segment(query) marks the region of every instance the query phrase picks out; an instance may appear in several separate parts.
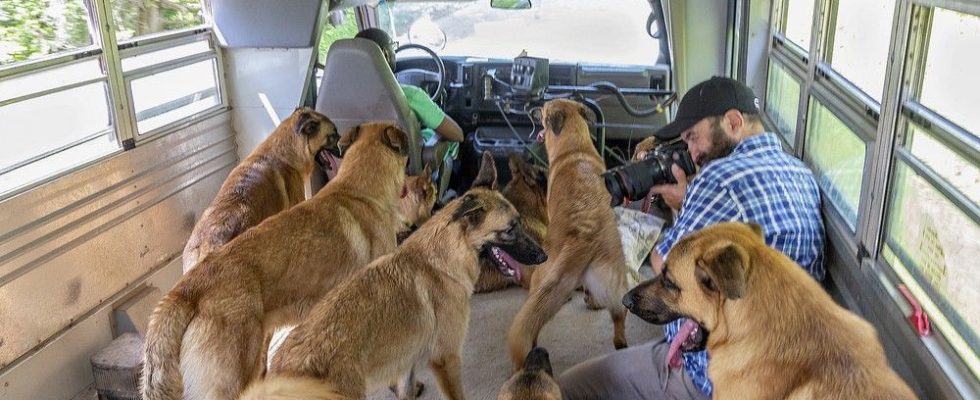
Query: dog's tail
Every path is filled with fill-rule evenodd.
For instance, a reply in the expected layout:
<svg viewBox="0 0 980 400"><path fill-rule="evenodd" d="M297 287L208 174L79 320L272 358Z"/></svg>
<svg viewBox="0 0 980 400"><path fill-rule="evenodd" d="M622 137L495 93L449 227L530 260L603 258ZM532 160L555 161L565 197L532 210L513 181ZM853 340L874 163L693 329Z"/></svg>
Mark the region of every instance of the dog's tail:
<svg viewBox="0 0 980 400"><path fill-rule="evenodd" d="M183 398L183 384L180 369L180 358L183 336L195 313L194 305L185 298L176 293L171 293L162 299L152 314L147 331L144 352L144 363L141 384L143 399L148 400L171 400Z"/></svg>
<svg viewBox="0 0 980 400"><path fill-rule="evenodd" d="M299 377L275 376L253 384L240 396L238 400L342 400L353 399L337 392L334 386L326 382L310 377Z"/></svg>

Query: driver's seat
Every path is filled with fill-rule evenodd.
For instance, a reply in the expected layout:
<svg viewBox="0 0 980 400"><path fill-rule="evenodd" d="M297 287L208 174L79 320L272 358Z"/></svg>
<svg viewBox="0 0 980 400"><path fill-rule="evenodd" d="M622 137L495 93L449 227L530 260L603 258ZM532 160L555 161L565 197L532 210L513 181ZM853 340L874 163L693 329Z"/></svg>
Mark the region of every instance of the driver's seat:
<svg viewBox="0 0 980 400"><path fill-rule="evenodd" d="M388 122L397 125L409 135L409 157L407 173L414 176L423 169L422 142L418 120L409 106L403 92L376 43L366 39L355 38L338 40L332 44L328 51L322 80L315 109L333 120L340 134L361 123L375 121Z"/></svg>

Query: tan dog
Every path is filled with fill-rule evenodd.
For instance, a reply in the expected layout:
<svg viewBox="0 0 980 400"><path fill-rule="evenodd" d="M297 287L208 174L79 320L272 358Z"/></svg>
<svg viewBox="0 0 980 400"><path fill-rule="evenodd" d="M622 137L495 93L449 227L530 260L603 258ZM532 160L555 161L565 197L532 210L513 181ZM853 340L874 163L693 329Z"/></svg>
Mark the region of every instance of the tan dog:
<svg viewBox="0 0 980 400"><path fill-rule="evenodd" d="M520 214L522 228L538 243L543 243L547 227L546 197L547 193L547 169L528 163L515 153L509 157L508 162L512 177L511 181L504 187L502 193ZM516 283L525 288L529 287L534 268L527 268L519 263L502 255L483 252L480 258L481 272L475 288L476 293L490 292L508 287Z"/></svg>
<svg viewBox="0 0 980 400"><path fill-rule="evenodd" d="M766 245L760 227L754 224L722 223L695 232L682 239L671 249L661 275L632 289L623 300L631 312L652 323L664 324L682 317L690 318L680 331L689 335L681 348L685 351L698 351L706 347L711 357L708 373L714 384L714 399L914 399L915 395L888 365L874 328L862 319L834 303L821 286L791 259Z"/></svg>
<svg viewBox="0 0 980 400"><path fill-rule="evenodd" d="M398 234L399 242L403 241L411 233L431 217L433 208L437 199L437 189L431 178L432 173L430 168L427 164L419 176L410 176L406 177L399 204L400 215L403 228Z"/></svg>
<svg viewBox="0 0 980 400"><path fill-rule="evenodd" d="M281 326L298 323L322 296L357 269L374 259L393 250L398 223L397 202L403 185L408 135L390 124L366 124L349 130L340 140L340 147L347 149L345 161L336 178L310 199L272 217L245 232L201 261L161 301L152 315L147 334L142 389L145 400L176 399L235 399L248 382L262 373L267 346L262 338Z"/></svg>
<svg viewBox="0 0 980 400"><path fill-rule="evenodd" d="M537 347L529 352L524 363L524 368L515 373L502 387L498 394L497 400L561 400L562 396L559 386L554 379L548 353L544 348Z"/></svg>
<svg viewBox="0 0 980 400"><path fill-rule="evenodd" d="M601 175L605 168L590 138L587 124L588 110L580 104L569 100L551 100L542 107L545 145L549 160L549 187L547 200L548 226L544 247L550 260L537 268L532 280L529 296L511 325L508 335L508 346L515 370L522 368L525 356L536 343L540 330L558 311L577 287L584 286L596 303L607 309L614 323L614 345L617 349L626 347L625 326L626 311L621 302L622 296L627 290L627 269L614 214L610 206L610 196L606 190Z"/></svg>
<svg viewBox="0 0 980 400"><path fill-rule="evenodd" d="M230 241L244 231L271 216L297 204L305 199L304 185L308 180L318 157L337 145L339 137L334 124L325 116L306 106L297 109L276 128L254 151L232 170L208 208L203 213L195 226L183 252L183 272L187 272L208 254Z"/></svg>
<svg viewBox="0 0 980 400"><path fill-rule="evenodd" d="M493 247L508 253L518 261L531 264L543 262L546 258L542 249L523 232L515 209L500 193L490 189L495 178L492 157L485 153L484 164L471 190L442 209L412 235L393 253L374 261L328 295L314 307L307 319L292 331L274 357L269 378L249 390L243 398L254 399L252 393L268 393L267 387L282 387L281 380L302 377L316 378L333 387L342 397L362 399L370 392L406 375L419 362L429 361L444 397L450 399L464 399L461 378L461 351L468 324L469 302L479 271L477 256L483 247Z"/></svg>

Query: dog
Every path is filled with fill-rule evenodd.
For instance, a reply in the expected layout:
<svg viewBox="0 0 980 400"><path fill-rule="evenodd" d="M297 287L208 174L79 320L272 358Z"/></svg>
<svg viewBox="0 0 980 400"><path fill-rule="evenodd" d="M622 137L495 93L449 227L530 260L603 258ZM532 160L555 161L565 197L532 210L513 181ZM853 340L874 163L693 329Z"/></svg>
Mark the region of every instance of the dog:
<svg viewBox="0 0 980 400"><path fill-rule="evenodd" d="M142 388L144 399L234 399L249 382L263 373L268 339L278 327L298 323L325 293L372 260L394 250L399 218L397 209L400 192L404 184L408 145L407 134L393 125L374 123L352 128L341 137L339 146L345 150L345 160L337 176L310 199L265 220L206 257L177 284L159 303L151 316L146 338Z"/></svg>
<svg viewBox="0 0 980 400"><path fill-rule="evenodd" d="M524 367L512 376L501 388L498 394L497 400L562 400L562 395L558 385L554 378L548 354L544 348L537 347L530 351L525 360Z"/></svg>
<svg viewBox="0 0 980 400"><path fill-rule="evenodd" d="M502 191L503 196L519 211L522 229L538 243L542 243L547 229L548 218L546 208L547 182L547 169L528 163L518 155L512 154L507 158L512 178ZM528 268L503 255L483 252L480 259L481 272L475 288L476 294L503 289L516 283L527 289L530 285L531 278L534 268Z"/></svg>
<svg viewBox="0 0 980 400"><path fill-rule="evenodd" d="M283 379L312 378L322 381L343 398L359 399L399 378L405 383L411 379L404 379L418 362L428 361L446 399L464 399L461 381L461 354L469 316L469 303L479 271L478 254L485 247L496 248L523 263L536 264L547 260L544 251L523 231L517 211L500 193L492 189L496 174L491 156L485 152L481 170L471 189L439 211L391 254L380 258L358 272L315 305L308 318L292 331L274 357L268 377L245 393L242 399L256 399L271 388L284 386ZM312 398L331 395L326 391L303 393Z"/></svg>
<svg viewBox="0 0 980 400"><path fill-rule="evenodd" d="M431 178L432 173L430 168L427 164L419 176L407 176L401 195L399 206L400 215L403 228L398 234L398 242L400 243L422 224L430 218L437 199L437 189Z"/></svg>
<svg viewBox="0 0 980 400"><path fill-rule="evenodd" d="M275 128L272 134L238 165L232 170L208 208L203 212L183 250L183 270L186 274L197 262L216 249L230 241L244 231L271 216L297 204L305 199L304 185L309 179L315 164L335 148L339 139L336 128L329 118L307 107L300 107Z"/></svg>
<svg viewBox="0 0 980 400"><path fill-rule="evenodd" d="M508 332L508 347L515 371L523 366L525 356L536 344L539 331L558 311L577 287L584 286L596 303L607 309L614 324L614 348L626 348L625 325L626 310L620 301L627 290L627 268L614 213L610 206L610 195L605 188L601 174L606 169L590 138L587 122L593 120L589 110L577 102L561 99L547 102L542 108L545 147L549 161L549 171L547 200L548 226L544 246L550 260L539 266L532 278L529 296L516 316Z"/></svg>
<svg viewBox="0 0 980 400"><path fill-rule="evenodd" d="M713 225L688 235L671 248L661 275L631 290L622 300L630 311L648 322L664 324L680 318L688 318L679 334L688 336L679 349L683 351L708 350L711 358L708 373L714 384L714 399L915 399L913 392L888 365L875 329L864 320L836 304L820 285L791 259L764 243L761 226L733 222Z"/></svg>

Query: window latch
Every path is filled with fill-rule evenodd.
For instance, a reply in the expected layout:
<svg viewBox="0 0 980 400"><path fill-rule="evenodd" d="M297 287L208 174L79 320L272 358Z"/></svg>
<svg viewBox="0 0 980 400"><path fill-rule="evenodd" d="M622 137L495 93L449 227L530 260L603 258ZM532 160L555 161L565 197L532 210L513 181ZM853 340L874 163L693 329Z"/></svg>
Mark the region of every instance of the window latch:
<svg viewBox="0 0 980 400"><path fill-rule="evenodd" d="M923 337L931 335L931 326L927 315L922 308L918 301L904 284L899 284L897 288L908 304L912 309L912 313L907 318L920 337Z"/></svg>

